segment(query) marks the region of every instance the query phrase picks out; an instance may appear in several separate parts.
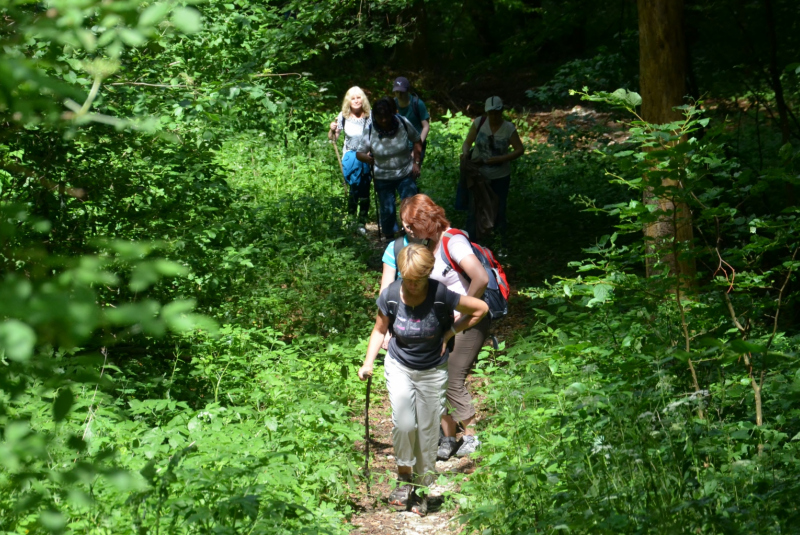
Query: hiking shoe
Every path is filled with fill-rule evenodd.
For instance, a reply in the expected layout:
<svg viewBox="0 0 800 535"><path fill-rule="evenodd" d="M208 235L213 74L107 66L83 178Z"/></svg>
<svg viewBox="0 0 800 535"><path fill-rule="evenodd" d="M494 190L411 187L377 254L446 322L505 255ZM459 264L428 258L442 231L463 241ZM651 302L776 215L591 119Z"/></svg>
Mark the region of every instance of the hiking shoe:
<svg viewBox="0 0 800 535"><path fill-rule="evenodd" d="M461 457L473 454L479 447L481 443L476 436L465 435L463 438L463 442L456 452L456 457Z"/></svg>
<svg viewBox="0 0 800 535"><path fill-rule="evenodd" d="M455 452L457 448L457 442L455 437L441 437L439 445L437 452L437 459L444 461L448 460Z"/></svg>
<svg viewBox="0 0 800 535"><path fill-rule="evenodd" d="M398 480L398 486L389 494L389 504L399 511L407 511L410 499L413 492L413 487L410 481Z"/></svg>
<svg viewBox="0 0 800 535"><path fill-rule="evenodd" d="M409 511L422 517L426 516L428 509L427 496L423 496L421 497L414 493L411 507Z"/></svg>

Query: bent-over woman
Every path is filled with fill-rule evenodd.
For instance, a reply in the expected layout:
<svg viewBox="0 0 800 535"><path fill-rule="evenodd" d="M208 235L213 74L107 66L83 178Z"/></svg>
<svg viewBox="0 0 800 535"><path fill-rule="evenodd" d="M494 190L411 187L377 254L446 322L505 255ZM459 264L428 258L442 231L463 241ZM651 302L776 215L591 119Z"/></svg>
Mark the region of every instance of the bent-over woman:
<svg viewBox="0 0 800 535"><path fill-rule="evenodd" d="M345 138L342 156L342 165L346 181L349 185L348 211L351 215L355 215L358 207L360 221L365 222L368 216L371 178L369 170L369 166L357 160L356 155L361 136L371 122L370 113L371 113L369 100L361 88L357 86L353 86L348 90L343 99L341 111L335 120L331 123L328 138L335 144L343 131Z"/></svg>
<svg viewBox="0 0 800 535"><path fill-rule="evenodd" d="M462 296L481 298L489 282L488 274L474 253L468 239L462 235L455 235L448 240L447 251L452 262L457 265L458 269L448 266L443 250L444 244L443 237L451 228L444 209L424 194L418 194L403 201L401 205L401 217L407 240L404 244L418 242L425 243L435 258L435 263L430 278L446 285L448 289ZM471 396L466 386L466 378L473 367L489 331L491 318L487 315L481 322L471 325L457 336L448 363L449 373L447 399L453 411L444 415L441 422L444 435L437 453L439 459L446 460L452 455L463 456L474 453L480 444L475 432L476 412ZM395 258L394 243L390 243L383 256L382 290L394 281L398 272L405 278L405 273ZM457 422L461 422L464 432L461 444L456 451Z"/></svg>
<svg viewBox="0 0 800 535"><path fill-rule="evenodd" d="M357 375L362 380L373 373L373 364L387 332L391 330L394 334L389 344L384 370L392 411L392 439L398 470L398 485L389 496L389 503L400 510L409 510L424 517L427 512L427 499L416 495L412 485L430 485L435 468L440 419L443 414L447 382L448 343L458 332L478 324L488 311L487 304L478 299L457 294L437 282L428 279L435 263L432 253L420 244L411 244L399 253L397 263L404 275L403 279L394 282L382 291L377 301L379 310L370 338L365 360ZM452 318L456 310L460 315L458 319Z"/></svg>

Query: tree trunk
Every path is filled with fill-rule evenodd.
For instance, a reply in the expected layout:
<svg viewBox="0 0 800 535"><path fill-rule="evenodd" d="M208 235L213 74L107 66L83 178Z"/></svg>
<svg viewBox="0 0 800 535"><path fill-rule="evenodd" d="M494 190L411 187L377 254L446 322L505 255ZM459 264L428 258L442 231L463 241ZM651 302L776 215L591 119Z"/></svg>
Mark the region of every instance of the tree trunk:
<svg viewBox="0 0 800 535"><path fill-rule="evenodd" d="M638 0L640 51L640 91L642 99L641 116L645 121L656 124L662 124L682 119L682 113L672 108L682 105L686 89L686 54L683 27L683 0ZM646 225L644 231L648 253L655 254L658 258L649 257L647 263L647 276L663 272L664 267L668 266L671 274L677 275L684 287L691 286L696 272L694 261L678 257L676 245L690 243L693 238L691 212L686 204L672 198L655 196L652 191L645 191L644 203L657 206L662 215L658 221ZM662 185L669 187L683 187L678 181L667 180Z"/></svg>
<svg viewBox="0 0 800 535"><path fill-rule="evenodd" d="M768 67L772 88L774 92L779 116L779 125L782 136L782 144L789 143L790 132L786 101L785 101L777 58L777 38L775 26L773 6L771 0L764 0L764 3L767 25L769 45L769 63Z"/></svg>
<svg viewBox="0 0 800 535"><path fill-rule="evenodd" d="M482 57L486 58L499 51L499 45L492 31L492 24L495 13L494 0L465 0L469 17L477 34L478 42L482 53Z"/></svg>
<svg viewBox="0 0 800 535"><path fill-rule="evenodd" d="M428 38L427 15L424 0L415 0L409 9L405 10L403 14L403 20L414 19L410 29L413 36L412 40L403 43L399 45L397 66L402 70L413 71L418 71L427 68L430 62L428 43Z"/></svg>

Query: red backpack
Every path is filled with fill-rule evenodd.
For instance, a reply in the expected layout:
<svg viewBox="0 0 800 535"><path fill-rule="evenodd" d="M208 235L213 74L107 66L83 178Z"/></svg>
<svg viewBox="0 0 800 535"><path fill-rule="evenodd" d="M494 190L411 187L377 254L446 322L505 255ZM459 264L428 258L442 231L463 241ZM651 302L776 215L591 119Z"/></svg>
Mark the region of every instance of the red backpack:
<svg viewBox="0 0 800 535"><path fill-rule="evenodd" d="M489 312L493 320L502 318L507 314L508 310L507 306L510 289L507 278L501 265L496 259L491 250L474 242L470 242L473 252L479 260L489 276L489 282L482 298L489 306ZM460 235L465 237L469 240L468 234L462 230L451 228L442 235L442 258L447 266L463 276L469 281L469 277L460 266L451 260L448 249L450 239L455 236Z"/></svg>

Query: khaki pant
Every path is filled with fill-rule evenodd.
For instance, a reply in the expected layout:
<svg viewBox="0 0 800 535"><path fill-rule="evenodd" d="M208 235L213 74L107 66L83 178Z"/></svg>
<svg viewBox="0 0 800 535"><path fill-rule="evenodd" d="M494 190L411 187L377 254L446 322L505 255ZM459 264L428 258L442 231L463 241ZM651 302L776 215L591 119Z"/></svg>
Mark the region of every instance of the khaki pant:
<svg viewBox="0 0 800 535"><path fill-rule="evenodd" d="M425 370L415 370L404 365L391 356L386 356L384 369L392 412L392 422L394 427L392 433L394 451L398 466L412 466L416 484L429 486L433 481L438 444L440 419L443 415L448 373L446 363L438 367Z"/></svg>
<svg viewBox="0 0 800 535"><path fill-rule="evenodd" d="M490 329L491 320L488 314L483 320L473 327L456 335L454 348L449 357L448 366L448 378L447 400L453 411L453 417L456 421L463 422L476 414L472 398L466 387L466 378L472 369Z"/></svg>

